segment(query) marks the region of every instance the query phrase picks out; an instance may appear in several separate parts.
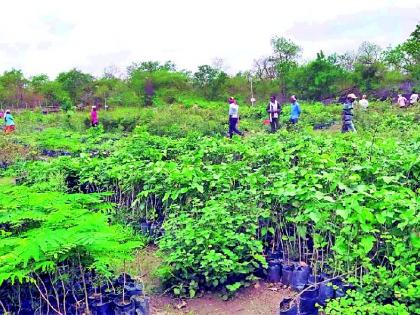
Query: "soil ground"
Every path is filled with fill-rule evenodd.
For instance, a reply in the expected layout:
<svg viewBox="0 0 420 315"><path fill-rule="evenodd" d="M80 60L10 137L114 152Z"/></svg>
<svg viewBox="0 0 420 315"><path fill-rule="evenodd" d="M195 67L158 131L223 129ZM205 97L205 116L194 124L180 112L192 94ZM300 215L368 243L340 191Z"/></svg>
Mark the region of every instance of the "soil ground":
<svg viewBox="0 0 420 315"><path fill-rule="evenodd" d="M194 315L228 315L232 314L245 315L271 315L278 314L280 301L284 298L293 296L293 292L284 288L280 285L274 285L261 281L249 287L241 290L237 293L235 297L227 301L223 301L220 297L214 294L207 294L199 298L186 300L176 299L166 296L153 295L150 297L151 311L152 315L179 315L183 314Z"/></svg>
<svg viewBox="0 0 420 315"><path fill-rule="evenodd" d="M161 262L160 258L156 256L156 247L149 246L138 252L134 261L128 267L129 274L136 274L138 279L141 279L144 284L146 293L150 297L151 315L179 315L183 314L194 315L205 315L209 314L216 315L271 315L278 314L279 306L280 301L284 298L293 296L293 292L289 289L285 288L280 284L270 284L264 281L259 281L246 288L242 288L232 299L225 301L217 294L207 293L200 297L192 299L182 299L174 298L167 294L162 293L159 281L155 274L156 268Z"/></svg>

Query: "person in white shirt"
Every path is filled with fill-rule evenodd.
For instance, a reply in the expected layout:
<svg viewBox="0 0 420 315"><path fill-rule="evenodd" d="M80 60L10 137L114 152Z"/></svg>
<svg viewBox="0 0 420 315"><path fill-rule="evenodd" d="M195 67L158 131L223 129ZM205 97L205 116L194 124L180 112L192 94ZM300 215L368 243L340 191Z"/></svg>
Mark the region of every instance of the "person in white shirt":
<svg viewBox="0 0 420 315"><path fill-rule="evenodd" d="M239 118L239 107L234 98L230 97L228 101L229 103L229 138L232 138L233 134L234 133L235 133L242 136L243 134L242 132L237 129L237 125Z"/></svg>
<svg viewBox="0 0 420 315"><path fill-rule="evenodd" d="M368 103L367 96L365 95L363 95L361 100L359 101L359 105L360 105L362 109L366 110L369 106L369 101Z"/></svg>
<svg viewBox="0 0 420 315"><path fill-rule="evenodd" d="M279 128L279 115L281 112L281 105L277 103L276 96L275 97L274 95L270 97L270 101L266 109L267 113L269 113L269 117L271 128L271 132L276 132Z"/></svg>
<svg viewBox="0 0 420 315"><path fill-rule="evenodd" d="M410 97L409 103L411 104L409 105L415 105L413 104L417 103L417 102L419 98L419 96L414 90Z"/></svg>
<svg viewBox="0 0 420 315"><path fill-rule="evenodd" d="M397 102L400 108L403 107L405 107L407 103L407 99L403 96L400 93L398 96Z"/></svg>

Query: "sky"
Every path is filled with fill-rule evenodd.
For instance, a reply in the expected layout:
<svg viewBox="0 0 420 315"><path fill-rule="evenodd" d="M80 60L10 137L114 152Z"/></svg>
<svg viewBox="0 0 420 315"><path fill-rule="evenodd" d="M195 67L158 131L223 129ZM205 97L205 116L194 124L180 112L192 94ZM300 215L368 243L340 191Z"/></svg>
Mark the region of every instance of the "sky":
<svg viewBox="0 0 420 315"><path fill-rule="evenodd" d="M195 71L198 65L211 64L217 58L223 59L225 70L231 74L252 68L253 60L271 53L270 39L274 36L283 36L292 40L303 48L301 61L312 59L321 48L327 54L335 52L341 53L357 49L362 41L370 41L385 47L403 42L419 22L420 0L294 0L290 1L274 0L155 0L151 1L133 0L83 0L50 0L16 0L2 2L0 13L0 72L14 68L22 70L26 76L44 73L53 78L59 73L74 68L100 76L106 68L112 67L122 73L133 62L152 60L162 61L171 60L180 68Z"/></svg>

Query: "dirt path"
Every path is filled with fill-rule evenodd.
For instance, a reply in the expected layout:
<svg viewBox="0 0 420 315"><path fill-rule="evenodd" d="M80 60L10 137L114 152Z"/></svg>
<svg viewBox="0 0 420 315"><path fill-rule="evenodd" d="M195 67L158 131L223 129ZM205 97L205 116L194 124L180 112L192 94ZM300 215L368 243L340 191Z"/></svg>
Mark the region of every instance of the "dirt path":
<svg viewBox="0 0 420 315"><path fill-rule="evenodd" d="M224 301L215 294L207 294L199 298L188 300L173 299L167 296L161 296L157 295L151 296L151 314L156 315L178 315L182 314L197 315L228 315L232 314L245 315L271 315L278 314L279 304L283 298L293 296L293 292L288 289L284 289L281 285L272 285L262 281L251 286L240 290L234 298L228 301Z"/></svg>

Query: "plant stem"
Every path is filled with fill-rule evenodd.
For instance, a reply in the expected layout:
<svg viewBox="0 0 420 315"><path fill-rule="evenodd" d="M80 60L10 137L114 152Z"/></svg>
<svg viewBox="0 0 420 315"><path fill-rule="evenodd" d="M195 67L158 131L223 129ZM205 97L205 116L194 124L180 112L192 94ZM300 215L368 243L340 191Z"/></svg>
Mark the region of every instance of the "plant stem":
<svg viewBox="0 0 420 315"><path fill-rule="evenodd" d="M86 283L82 266L81 264L80 253L78 252L79 269L81 273L83 285L85 298L86 308L88 314L90 314L90 312L88 300L88 295L87 290Z"/></svg>

